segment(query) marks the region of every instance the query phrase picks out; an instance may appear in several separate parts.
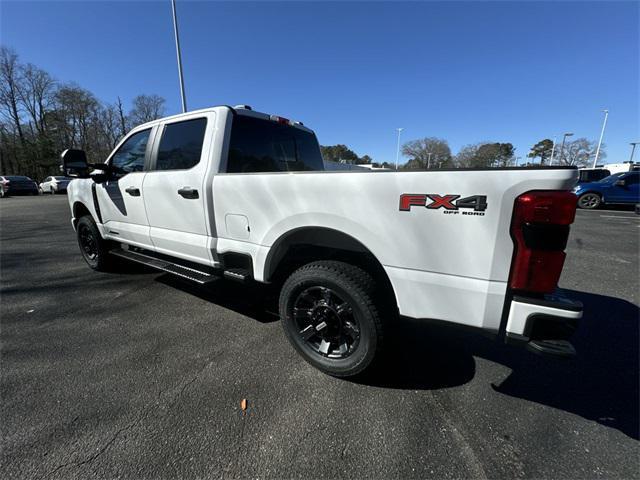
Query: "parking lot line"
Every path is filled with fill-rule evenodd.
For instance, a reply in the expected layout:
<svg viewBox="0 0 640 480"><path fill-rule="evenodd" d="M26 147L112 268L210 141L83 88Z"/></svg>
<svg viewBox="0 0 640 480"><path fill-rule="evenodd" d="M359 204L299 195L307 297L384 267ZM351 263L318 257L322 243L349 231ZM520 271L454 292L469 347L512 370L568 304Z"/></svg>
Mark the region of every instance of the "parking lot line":
<svg viewBox="0 0 640 480"><path fill-rule="evenodd" d="M640 219L640 216L636 216L635 214L633 215L600 215L600 217L607 218L635 218Z"/></svg>

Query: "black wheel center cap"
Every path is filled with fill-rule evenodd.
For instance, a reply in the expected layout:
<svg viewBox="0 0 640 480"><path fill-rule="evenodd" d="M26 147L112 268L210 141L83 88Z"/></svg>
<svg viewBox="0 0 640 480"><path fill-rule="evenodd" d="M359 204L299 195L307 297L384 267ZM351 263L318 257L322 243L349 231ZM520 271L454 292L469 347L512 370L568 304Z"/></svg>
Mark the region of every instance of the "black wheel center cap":
<svg viewBox="0 0 640 480"><path fill-rule="evenodd" d="M319 304L314 307L312 311L312 317L316 325L325 324L322 329L325 332L322 332L324 337L334 336L340 332L340 324L338 315L336 311L328 305L324 304Z"/></svg>

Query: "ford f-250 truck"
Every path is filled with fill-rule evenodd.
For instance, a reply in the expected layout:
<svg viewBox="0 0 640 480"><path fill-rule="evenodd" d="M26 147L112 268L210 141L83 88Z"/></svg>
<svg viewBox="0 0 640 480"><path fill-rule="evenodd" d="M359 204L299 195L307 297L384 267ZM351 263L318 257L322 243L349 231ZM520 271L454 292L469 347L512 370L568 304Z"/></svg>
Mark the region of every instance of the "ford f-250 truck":
<svg viewBox="0 0 640 480"><path fill-rule="evenodd" d="M254 111L248 106L219 106L157 120L134 128L103 163L90 164L81 150L66 150L62 155L63 171L77 178L68 185L68 197L81 254L92 269L104 270L117 258L139 262L204 285L220 275L235 280L274 283L280 287L279 312L288 340L307 361L328 374L346 377L365 371L382 347L385 329L392 329L399 316L444 321L482 329L546 355L571 356L575 353L568 339L582 313L582 305L554 296L564 260L569 228L574 219L577 198L571 192L579 171L566 167L438 170L428 171L325 171L316 135L301 123Z"/></svg>

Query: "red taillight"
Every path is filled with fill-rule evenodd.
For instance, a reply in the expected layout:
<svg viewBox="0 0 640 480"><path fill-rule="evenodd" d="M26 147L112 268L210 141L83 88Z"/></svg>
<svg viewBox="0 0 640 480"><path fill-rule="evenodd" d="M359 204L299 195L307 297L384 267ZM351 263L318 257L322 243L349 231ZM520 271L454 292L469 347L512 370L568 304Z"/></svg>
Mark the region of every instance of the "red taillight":
<svg viewBox="0 0 640 480"><path fill-rule="evenodd" d="M512 289L538 293L550 293L555 289L561 273L565 257L564 248L568 234L568 226L574 221L577 197L569 191L530 191L516 198L511 229L511 234L515 244L515 249L510 278L510 285Z"/></svg>

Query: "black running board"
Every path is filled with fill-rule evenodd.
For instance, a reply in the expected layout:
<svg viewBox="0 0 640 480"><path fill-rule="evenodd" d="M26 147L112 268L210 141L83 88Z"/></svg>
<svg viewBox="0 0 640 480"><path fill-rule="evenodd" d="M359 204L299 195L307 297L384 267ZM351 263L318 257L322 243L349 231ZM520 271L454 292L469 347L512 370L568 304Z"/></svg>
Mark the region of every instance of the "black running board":
<svg viewBox="0 0 640 480"><path fill-rule="evenodd" d="M186 279L202 285L209 283L219 278L219 275L185 266L163 259L156 258L147 254L118 248L110 251L112 255L157 269Z"/></svg>
<svg viewBox="0 0 640 480"><path fill-rule="evenodd" d="M223 276L229 279L242 282L246 282L252 279L252 275L249 270L240 268L234 268L213 270L211 267L199 266L190 262L183 262L193 266L189 266L174 262L168 256L156 257L153 252L143 251L139 251L128 249L117 248L110 251L112 255L181 277L199 284L204 285L210 283Z"/></svg>
<svg viewBox="0 0 640 480"><path fill-rule="evenodd" d="M226 278L244 283L252 278L251 274L248 270L240 268L232 268L224 270L223 275Z"/></svg>
<svg viewBox="0 0 640 480"><path fill-rule="evenodd" d="M566 340L532 340L527 343L527 348L531 351L540 355L559 358L574 358L576 355L576 350L570 342Z"/></svg>

